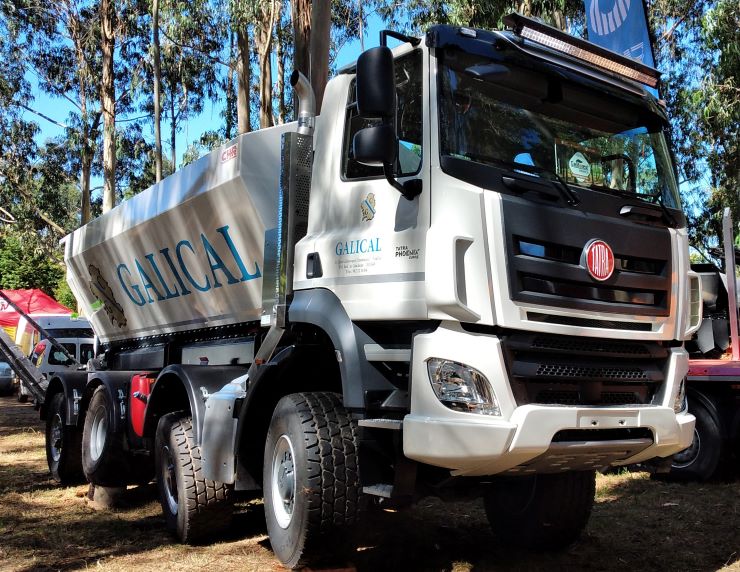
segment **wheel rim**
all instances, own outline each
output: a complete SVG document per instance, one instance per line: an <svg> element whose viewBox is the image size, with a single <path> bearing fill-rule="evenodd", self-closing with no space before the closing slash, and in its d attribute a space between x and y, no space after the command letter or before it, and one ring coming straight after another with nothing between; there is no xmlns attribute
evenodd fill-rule
<svg viewBox="0 0 740 572"><path fill-rule="evenodd" d="M108 422L105 409L101 407L95 411L91 429L90 446L90 454L93 461L95 461L99 459L103 452L107 435L107 430Z"/></svg>
<svg viewBox="0 0 740 572"><path fill-rule="evenodd" d="M701 438L697 429L695 427L692 443L688 448L674 455L672 465L674 468L681 469L688 467L698 458L701 450Z"/></svg>
<svg viewBox="0 0 740 572"><path fill-rule="evenodd" d="M174 459L168 446L163 446L161 458L161 473L164 479L164 496L170 511L175 516L178 512L177 487Z"/></svg>
<svg viewBox="0 0 740 572"><path fill-rule="evenodd" d="M272 503L274 515L279 526L284 529L288 527L292 519L295 503L296 479L294 463L294 450L291 442L287 435L282 435L278 440L274 450L271 475Z"/></svg>
<svg viewBox="0 0 740 572"><path fill-rule="evenodd" d="M55 414L51 420L50 437L49 441L50 445L50 452L52 459L55 463L59 461L61 457L62 449L63 425L61 417L59 414Z"/></svg>

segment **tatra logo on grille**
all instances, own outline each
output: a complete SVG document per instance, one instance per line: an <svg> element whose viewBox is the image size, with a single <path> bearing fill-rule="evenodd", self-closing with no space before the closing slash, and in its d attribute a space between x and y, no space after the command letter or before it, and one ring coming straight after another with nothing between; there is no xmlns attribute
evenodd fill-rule
<svg viewBox="0 0 740 572"><path fill-rule="evenodd" d="M614 255L609 245L602 240L597 239L593 239L588 242L584 248L582 262L586 268L591 277L599 281L604 281L611 277L613 273L615 265Z"/></svg>

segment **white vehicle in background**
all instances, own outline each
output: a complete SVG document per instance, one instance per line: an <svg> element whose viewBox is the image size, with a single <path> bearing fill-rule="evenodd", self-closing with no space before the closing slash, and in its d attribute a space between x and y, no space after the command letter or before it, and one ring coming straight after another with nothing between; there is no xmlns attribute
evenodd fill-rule
<svg viewBox="0 0 740 572"><path fill-rule="evenodd" d="M94 336L89 320L69 315L45 315L32 317L48 334L58 341L77 362L75 363L59 349L55 347L29 324L25 317L20 318L16 335L16 343L47 379L53 374L65 370L76 370L79 364L83 365L94 356ZM32 394L24 384L19 383L18 400L25 403Z"/></svg>
<svg viewBox="0 0 740 572"><path fill-rule="evenodd" d="M12 394L14 387L14 380L13 371L9 364L5 360L0 360L0 395Z"/></svg>

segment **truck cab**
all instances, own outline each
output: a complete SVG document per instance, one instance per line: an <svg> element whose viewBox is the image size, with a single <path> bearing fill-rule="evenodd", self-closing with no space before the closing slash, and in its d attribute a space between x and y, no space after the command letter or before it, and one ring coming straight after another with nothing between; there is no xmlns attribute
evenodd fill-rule
<svg viewBox="0 0 740 572"><path fill-rule="evenodd" d="M363 164L353 154L356 134L380 122L357 111L359 68L347 68L330 82L316 132L316 152L307 236L296 246L295 296L315 288L332 291L353 323L370 325L393 315L396 330L365 353L387 368L403 345L411 364L408 381L391 389L404 395L403 442L406 457L468 475L583 469L605 461L618 465L669 455L689 439L693 418L682 412L681 386L688 367L682 340L698 325L689 316L689 281L673 279L688 274L687 235L666 135L667 121L663 108L647 90L636 83L511 32L491 32L439 25L429 30L423 43L407 43L393 52L396 101L392 121L399 147L392 175L404 185L416 179L422 192L410 200L387 182L382 166ZM407 332L406 345L397 343L406 324L413 329L426 320L425 331ZM307 260L322 262L320 276L302 266ZM367 401L348 404L367 409Z"/></svg>

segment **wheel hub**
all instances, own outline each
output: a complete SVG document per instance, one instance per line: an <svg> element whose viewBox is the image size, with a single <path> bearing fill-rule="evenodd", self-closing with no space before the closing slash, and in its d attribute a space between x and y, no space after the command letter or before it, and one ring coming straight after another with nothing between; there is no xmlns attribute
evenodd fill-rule
<svg viewBox="0 0 740 572"><path fill-rule="evenodd" d="M108 421L105 409L101 407L95 411L91 429L90 448L90 453L92 460L97 461L101 456L104 449L107 436L107 431Z"/></svg>
<svg viewBox="0 0 740 572"><path fill-rule="evenodd" d="M279 526L284 529L288 527L292 519L295 502L296 480L294 461L294 452L292 444L287 435L282 435L276 444L273 455L272 473L272 504L276 520Z"/></svg>
<svg viewBox="0 0 740 572"><path fill-rule="evenodd" d="M699 433L695 427L692 443L688 448L674 455L673 459L672 466L679 469L685 468L692 464L698 457L701 450L701 439Z"/></svg>
<svg viewBox="0 0 740 572"><path fill-rule="evenodd" d="M174 460L171 452L168 446L163 446L161 456L162 460L161 471L164 478L164 491L166 499L170 512L174 515L178 514L177 486Z"/></svg>
<svg viewBox="0 0 740 572"><path fill-rule="evenodd" d="M62 448L63 426L60 414L55 414L51 421L50 438L49 442L50 444L50 451L53 462L57 462L61 459Z"/></svg>

